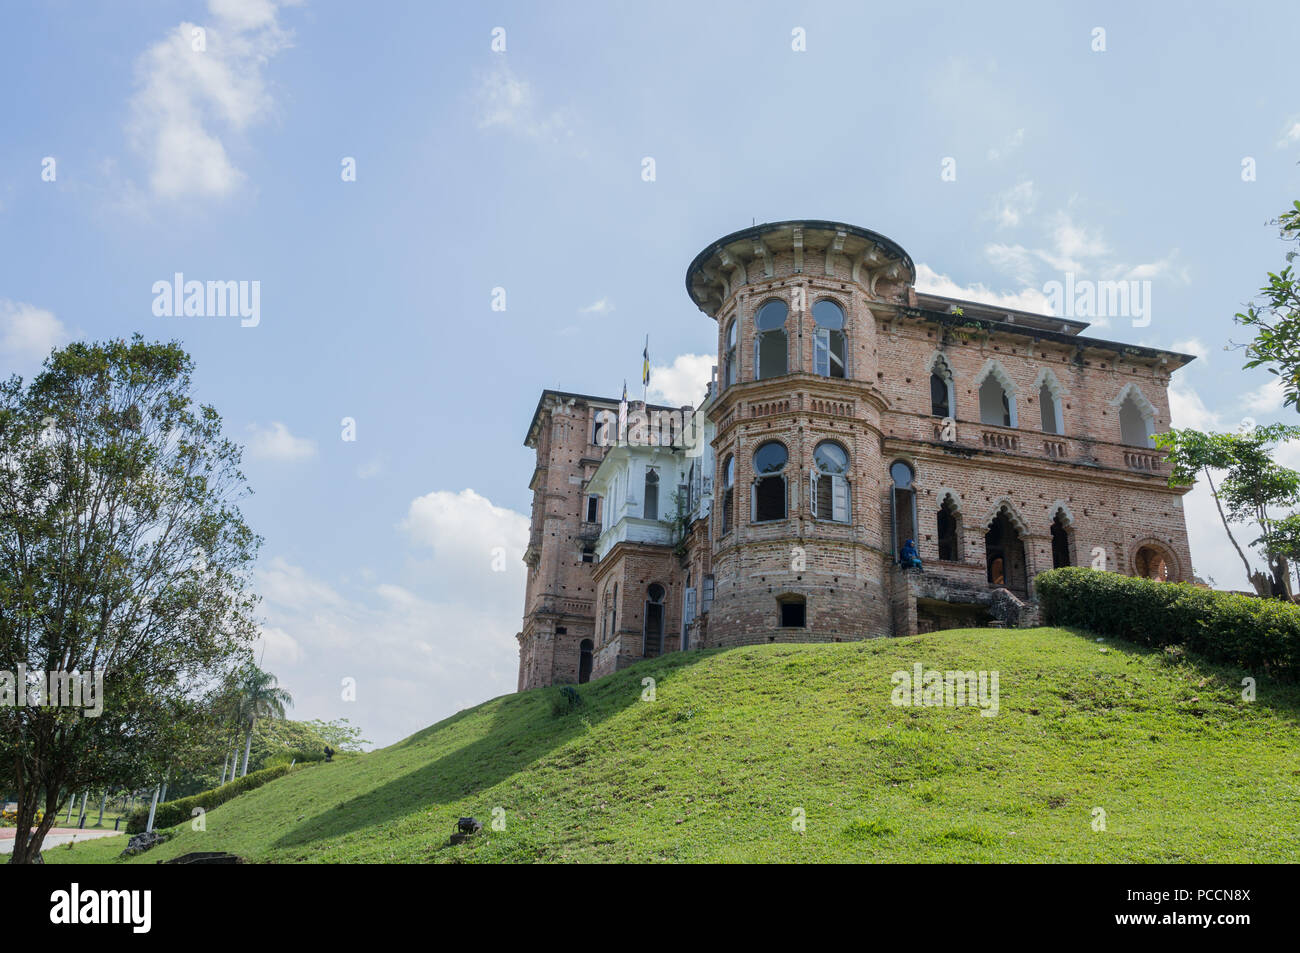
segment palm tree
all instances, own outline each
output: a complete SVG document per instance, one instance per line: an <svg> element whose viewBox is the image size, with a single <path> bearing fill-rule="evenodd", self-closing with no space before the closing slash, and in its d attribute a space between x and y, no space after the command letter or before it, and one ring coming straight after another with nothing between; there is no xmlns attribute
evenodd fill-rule
<svg viewBox="0 0 1300 953"><path fill-rule="evenodd" d="M250 664L244 674L241 687L242 709L247 722L245 750L241 778L247 774L254 726L258 717L284 719L285 707L294 704L288 691L277 686L277 680L274 675Z"/></svg>

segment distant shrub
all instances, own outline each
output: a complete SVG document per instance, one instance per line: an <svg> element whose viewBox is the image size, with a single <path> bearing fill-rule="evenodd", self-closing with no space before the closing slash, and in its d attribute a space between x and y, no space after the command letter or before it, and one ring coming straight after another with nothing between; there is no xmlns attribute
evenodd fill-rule
<svg viewBox="0 0 1300 953"><path fill-rule="evenodd" d="M287 774L291 768L285 764L254 772L214 789L188 797L158 804L156 809L154 825L155 829L169 828L191 819L194 807L209 811L238 795L255 789L270 781ZM131 834L143 832L148 822L149 806L135 809L128 819L126 832Z"/></svg>
<svg viewBox="0 0 1300 953"><path fill-rule="evenodd" d="M1115 573L1076 567L1048 571L1036 577L1035 587L1047 621L1056 625L1075 626L1158 648L1182 646L1186 651L1217 661L1295 681L1300 675L1300 607L1291 603L1119 575ZM1177 662L1176 650L1168 661Z"/></svg>
<svg viewBox="0 0 1300 953"><path fill-rule="evenodd" d="M584 702L579 692L572 686L567 685L560 688L552 698L551 711L553 716L560 717L578 709L583 706Z"/></svg>

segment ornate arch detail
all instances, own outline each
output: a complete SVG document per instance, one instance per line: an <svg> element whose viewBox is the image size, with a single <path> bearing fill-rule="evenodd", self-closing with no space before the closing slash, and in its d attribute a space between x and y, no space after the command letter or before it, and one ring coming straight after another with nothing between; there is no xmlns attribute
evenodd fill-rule
<svg viewBox="0 0 1300 953"><path fill-rule="evenodd" d="M1058 499L1051 504L1048 511L1049 519L1049 523L1054 522L1058 512L1063 515L1066 528L1071 529L1076 528L1076 521L1068 505L1065 501Z"/></svg>
<svg viewBox="0 0 1300 953"><path fill-rule="evenodd" d="M1017 508L1008 496L1002 496L994 502L992 509L982 523L986 530L990 526L1001 512L1005 511L1012 524L1022 539L1032 534Z"/></svg>
<svg viewBox="0 0 1300 953"><path fill-rule="evenodd" d="M991 375L995 377L1008 395L1014 397L1018 395L1018 390L1009 375L996 358L989 358L971 383L977 392L986 379Z"/></svg>
<svg viewBox="0 0 1300 953"><path fill-rule="evenodd" d="M1032 386L1032 391L1036 394L1045 383L1052 395L1059 400L1069 395L1051 368L1043 367L1036 377Z"/></svg>
<svg viewBox="0 0 1300 953"><path fill-rule="evenodd" d="M941 509L944 505L947 499L951 497L954 504L954 511L959 514L964 515L961 498L958 492L948 487L940 487L935 491L936 507Z"/></svg>
<svg viewBox="0 0 1300 953"><path fill-rule="evenodd" d="M1154 424L1157 413L1155 407L1146 397L1136 382L1130 380L1108 404L1113 407L1120 408L1128 396L1132 395L1142 415Z"/></svg>

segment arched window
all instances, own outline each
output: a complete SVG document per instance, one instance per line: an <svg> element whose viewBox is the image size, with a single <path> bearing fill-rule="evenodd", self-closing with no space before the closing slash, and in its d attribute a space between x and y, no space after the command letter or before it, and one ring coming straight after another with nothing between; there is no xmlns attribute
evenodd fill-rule
<svg viewBox="0 0 1300 953"><path fill-rule="evenodd" d="M1151 545L1142 545L1135 554L1134 563L1134 569L1137 576L1158 581L1166 582L1173 581L1169 561L1160 549Z"/></svg>
<svg viewBox="0 0 1300 953"><path fill-rule="evenodd" d="M788 308L784 301L773 299L763 304L755 314L755 380L785 375L788 371L787 360L787 339L784 325L788 314Z"/></svg>
<svg viewBox="0 0 1300 953"><path fill-rule="evenodd" d="M955 417L954 402L954 390L952 373L943 357L937 357L934 362L930 376L931 412L933 416L944 418Z"/></svg>
<svg viewBox="0 0 1300 953"><path fill-rule="evenodd" d="M724 388L736 383L737 377L737 323L733 319L727 327L724 357L724 373L723 384Z"/></svg>
<svg viewBox="0 0 1300 953"><path fill-rule="evenodd" d="M644 498L643 517L648 520L658 520L658 505L659 477L655 469L647 469L644 487Z"/></svg>
<svg viewBox="0 0 1300 953"><path fill-rule="evenodd" d="M1015 426L1013 398L1008 392L1003 383L995 374L989 373L979 387L980 418L982 423L1008 427Z"/></svg>
<svg viewBox="0 0 1300 953"><path fill-rule="evenodd" d="M643 656L647 658L655 657L661 654L663 645L665 589L661 584L655 583L648 586L643 625Z"/></svg>
<svg viewBox="0 0 1300 953"><path fill-rule="evenodd" d="M893 529L893 553L896 560L903 545L908 539L916 540L916 529L915 491L913 486L914 473L911 467L903 461L896 461L889 467L892 482L891 501L891 521Z"/></svg>
<svg viewBox="0 0 1300 953"><path fill-rule="evenodd" d="M1063 512L1058 509L1050 527L1053 569L1067 567L1073 564L1068 523Z"/></svg>
<svg viewBox="0 0 1300 953"><path fill-rule="evenodd" d="M728 456L723 464L722 485L721 533L725 535L731 530L733 517L734 489L735 470L734 457Z"/></svg>
<svg viewBox="0 0 1300 953"><path fill-rule="evenodd" d="M592 667L592 661L593 643L591 639L583 639L580 644L580 651L578 679L579 684L587 683L590 679Z"/></svg>
<svg viewBox="0 0 1300 953"><path fill-rule="evenodd" d="M835 301L825 299L815 302L812 311L815 326L814 343L814 374L835 378L846 378L846 343L844 330L845 318L843 310Z"/></svg>
<svg viewBox="0 0 1300 953"><path fill-rule="evenodd" d="M1023 596L1027 594L1027 573L1024 542L1008 508L1003 504L990 523L985 537L987 582L991 585L1006 588Z"/></svg>
<svg viewBox="0 0 1300 953"><path fill-rule="evenodd" d="M961 538L960 515L957 505L951 494L946 494L937 514L937 525L938 559L946 561L957 561L961 559L960 546Z"/></svg>
<svg viewBox="0 0 1300 953"><path fill-rule="evenodd" d="M851 522L849 487L847 480L848 464L848 453L841 445L833 441L823 441L814 448L814 466L811 476L810 496L812 515L816 518L846 523Z"/></svg>
<svg viewBox="0 0 1300 953"><path fill-rule="evenodd" d="M1063 425L1061 407L1059 398L1045 378L1039 390L1040 414L1042 432L1050 434L1063 434Z"/></svg>
<svg viewBox="0 0 1300 953"><path fill-rule="evenodd" d="M788 458L788 452L780 442L770 441L761 445L755 452L753 459L755 477L752 496L753 504L752 520L759 522L785 519L787 503L786 482L783 470Z"/></svg>
<svg viewBox="0 0 1300 953"><path fill-rule="evenodd" d="M1127 445L1146 448L1154 446L1151 437L1154 431L1154 419L1150 409L1142 404L1134 390L1131 388L1120 405L1119 414L1122 442Z"/></svg>

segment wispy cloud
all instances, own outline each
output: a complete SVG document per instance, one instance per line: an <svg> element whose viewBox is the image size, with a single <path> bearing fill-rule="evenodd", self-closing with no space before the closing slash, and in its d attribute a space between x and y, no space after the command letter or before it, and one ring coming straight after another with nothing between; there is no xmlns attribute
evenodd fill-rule
<svg viewBox="0 0 1300 953"><path fill-rule="evenodd" d="M1048 300L1042 292L1031 288L1023 288L1017 291L1005 292L994 291L981 283L962 285L948 276L937 273L925 263L917 263L916 289L921 292L989 304L1010 309L1047 314L1051 313Z"/></svg>
<svg viewBox="0 0 1300 953"><path fill-rule="evenodd" d="M575 142L574 118L571 109L544 111L539 96L530 82L518 76L508 66L502 65L483 77L476 92L478 111L477 124L480 129L506 131L525 138L557 144Z"/></svg>
<svg viewBox="0 0 1300 953"><path fill-rule="evenodd" d="M265 76L267 61L290 44L290 35L277 25L277 8L292 0L208 0L209 21L204 24L182 22L142 54L136 62L137 89L131 100L127 132L130 141L149 166L149 191L156 198L221 197L235 192L245 175L232 161L222 136L241 133L270 115L274 103Z"/></svg>
<svg viewBox="0 0 1300 953"><path fill-rule="evenodd" d="M1016 152L1023 143L1025 130L1021 128L1015 131L1003 140L1001 144L993 147L988 150L987 156L990 161L998 161Z"/></svg>
<svg viewBox="0 0 1300 953"><path fill-rule="evenodd" d="M1020 225L1023 219L1033 211L1036 199L1033 181L1024 181L1000 193L995 197L994 218L999 227L1014 227Z"/></svg>
<svg viewBox="0 0 1300 953"><path fill-rule="evenodd" d="M607 315L615 310L613 303L607 298L604 297L580 309L579 313L588 314Z"/></svg>
<svg viewBox="0 0 1300 953"><path fill-rule="evenodd" d="M248 426L251 435L248 444L249 455L254 459L282 462L292 462L313 458L317 452L316 444L309 439L295 436L291 433L286 425L280 422L272 422L267 428L254 423Z"/></svg>
<svg viewBox="0 0 1300 953"><path fill-rule="evenodd" d="M39 365L51 350L64 344L70 339L70 334L61 321L50 311L28 303L0 299L0 355L5 365L25 369L32 365Z"/></svg>

